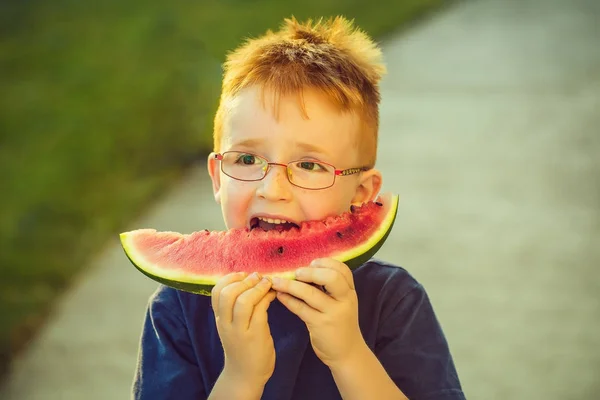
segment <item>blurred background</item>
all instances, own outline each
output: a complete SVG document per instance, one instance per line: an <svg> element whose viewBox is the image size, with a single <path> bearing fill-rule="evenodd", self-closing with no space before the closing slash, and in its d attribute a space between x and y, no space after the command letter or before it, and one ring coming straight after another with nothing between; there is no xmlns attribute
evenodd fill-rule
<svg viewBox="0 0 600 400"><path fill-rule="evenodd" d="M120 231L144 227L185 232L224 228L205 171L205 157L212 147L211 129L219 95L221 68L226 53L245 39L277 28L283 18L347 15L382 44L389 71L382 85L380 168L385 175L384 188L401 194L401 205L395 230L378 256L404 266L426 286L446 332L468 397L480 399L597 399L600 388L600 38L600 2L592 0L456 1L432 0L309 0L294 4L275 0L173 2L108 0L100 4L63 0L51 2L0 1L0 364L0 397L10 399L128 398L145 304L156 285L130 267L115 238Z"/></svg>

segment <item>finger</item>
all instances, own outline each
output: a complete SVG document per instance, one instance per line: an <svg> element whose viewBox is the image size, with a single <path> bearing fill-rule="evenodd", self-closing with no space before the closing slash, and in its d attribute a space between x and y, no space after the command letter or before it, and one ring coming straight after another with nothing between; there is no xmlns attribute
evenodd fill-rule
<svg viewBox="0 0 600 400"><path fill-rule="evenodd" d="M321 259L316 259L311 263L311 267L322 268L329 268L337 271L343 275L349 287L353 290L355 290L354 280L352 272L349 267L345 264L337 260L330 258L319 258Z"/></svg>
<svg viewBox="0 0 600 400"><path fill-rule="evenodd" d="M218 314L220 319L226 323L231 323L233 318L233 308L238 296L245 291L255 286L260 281L260 277L257 273L253 273L241 281L232 283L221 290L219 300Z"/></svg>
<svg viewBox="0 0 600 400"><path fill-rule="evenodd" d="M345 277L338 271L330 268L301 268L296 271L296 279L303 282L312 283L325 287L326 292L332 297L338 300L342 299L351 290Z"/></svg>
<svg viewBox="0 0 600 400"><path fill-rule="evenodd" d="M254 308L250 321L250 327L262 325L268 323L268 316L267 311L271 303L276 297L277 292L270 290L258 303Z"/></svg>
<svg viewBox="0 0 600 400"><path fill-rule="evenodd" d="M215 285L211 291L211 301L214 313L217 313L219 306L219 302L220 294L223 288L234 282L240 281L246 277L246 272L234 272L236 273L231 273L224 276L217 281Z"/></svg>
<svg viewBox="0 0 600 400"><path fill-rule="evenodd" d="M332 305L335 300L315 287L306 283L296 280L274 277L273 280L273 289L279 292L287 293L301 300L313 308L321 312L326 310L328 305Z"/></svg>
<svg viewBox="0 0 600 400"><path fill-rule="evenodd" d="M233 317L232 324L238 326L244 330L248 329L253 312L255 307L268 292L271 287L271 281L265 277L255 286L245 291L238 296L233 307Z"/></svg>
<svg viewBox="0 0 600 400"><path fill-rule="evenodd" d="M314 325L319 318L321 314L321 312L311 307L305 302L289 294L281 292L277 292L277 298L288 310L296 315L308 325Z"/></svg>

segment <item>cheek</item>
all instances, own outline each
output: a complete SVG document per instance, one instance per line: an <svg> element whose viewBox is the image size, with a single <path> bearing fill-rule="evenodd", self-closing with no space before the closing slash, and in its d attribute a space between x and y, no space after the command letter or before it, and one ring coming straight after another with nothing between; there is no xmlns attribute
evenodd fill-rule
<svg viewBox="0 0 600 400"><path fill-rule="evenodd" d="M332 215L337 215L349 210L351 198L342 192L334 191L323 191L315 195L315 193L305 198L310 200L303 202L302 207L304 215L307 220L320 220Z"/></svg>
<svg viewBox="0 0 600 400"><path fill-rule="evenodd" d="M249 185L237 181L233 181L228 178L222 181L222 199L221 204L225 223L228 229L239 228L245 227L246 223L246 215L252 196L252 189Z"/></svg>

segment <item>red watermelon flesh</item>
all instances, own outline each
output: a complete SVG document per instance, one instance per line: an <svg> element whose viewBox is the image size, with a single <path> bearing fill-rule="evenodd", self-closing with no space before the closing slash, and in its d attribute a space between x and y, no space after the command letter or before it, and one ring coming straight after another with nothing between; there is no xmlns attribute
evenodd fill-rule
<svg viewBox="0 0 600 400"><path fill-rule="evenodd" d="M330 257L345 262L352 268L359 266L375 253L387 238L396 216L398 196L386 194L379 197L376 202L369 202L348 212L319 221L306 221L288 230L236 229L225 231L201 231L188 234L173 232L159 232L153 229L143 229L122 233L121 240L124 249L131 262L143 273L155 280L180 289L205 294L219 278L229 273L238 271L255 272L270 276L276 275L293 278L295 269L309 265L315 258Z"/></svg>

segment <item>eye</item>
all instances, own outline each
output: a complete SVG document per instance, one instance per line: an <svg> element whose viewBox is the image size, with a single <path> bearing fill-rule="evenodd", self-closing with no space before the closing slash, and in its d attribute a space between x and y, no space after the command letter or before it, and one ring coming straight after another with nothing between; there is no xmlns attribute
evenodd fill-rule
<svg viewBox="0 0 600 400"><path fill-rule="evenodd" d="M326 168L324 167L320 164L313 161L302 161L298 163L298 165L301 169L313 172L326 171Z"/></svg>
<svg viewBox="0 0 600 400"><path fill-rule="evenodd" d="M254 165L256 161L256 157L254 155L250 154L240 154L237 159L236 162L237 163L247 165Z"/></svg>

